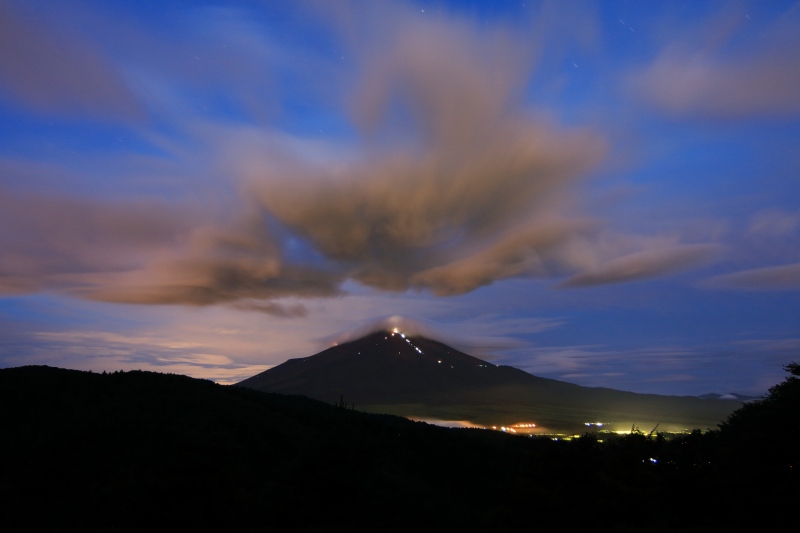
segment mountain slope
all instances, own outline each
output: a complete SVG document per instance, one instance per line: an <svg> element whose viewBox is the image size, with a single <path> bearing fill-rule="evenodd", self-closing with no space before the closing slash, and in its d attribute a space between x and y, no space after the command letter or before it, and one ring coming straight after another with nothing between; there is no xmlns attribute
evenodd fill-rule
<svg viewBox="0 0 800 533"><path fill-rule="evenodd" d="M385 331L375 333L354 341L330 348L313 356L291 360L243 381L238 385L263 391L306 395L324 401L334 402L342 398L364 410L390 413L413 417L464 420L483 425L505 425L521 422L533 422L542 427L542 431L580 431L586 422L603 421L608 429L619 430L630 429L633 423L648 428L659 424L664 431L714 427L742 403L737 401L631 393L603 388L591 388L534 376L516 368L495 365L456 350L439 342L420 337L406 337L400 332Z"/></svg>
<svg viewBox="0 0 800 533"><path fill-rule="evenodd" d="M239 387L228 387L189 377L136 371L101 374L46 367L0 368L0 498L3 503L0 531L145 531L149 530L334 531L368 530L387 515L395 517L382 531L407 531L423 520L441 529L454 524L466 530L470 511L480 508L482 514L470 518L488 528L498 515L507 516L515 510L515 466L526 460L531 443L493 432L445 429L396 417L347 410L303 397L261 393ZM464 469L474 456L497 456L493 464ZM481 494L482 488L501 496L489 503Z"/></svg>

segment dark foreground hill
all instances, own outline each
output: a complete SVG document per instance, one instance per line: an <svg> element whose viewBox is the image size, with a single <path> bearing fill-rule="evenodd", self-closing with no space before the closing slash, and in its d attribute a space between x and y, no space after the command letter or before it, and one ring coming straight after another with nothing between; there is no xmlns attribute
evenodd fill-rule
<svg viewBox="0 0 800 533"><path fill-rule="evenodd" d="M330 402L343 398L364 410L422 418L465 420L482 425L507 425L523 422L534 422L545 432L583 432L586 422L604 422L607 429L628 430L634 424L651 428L657 425L663 430L674 431L713 428L743 404L739 401L631 393L605 388L590 388L535 376L510 366L498 366L466 354L439 342L420 337L409 337L388 331L375 333L351 342L332 347L313 356L291 360L243 381L239 385L267 392L303 395Z"/></svg>
<svg viewBox="0 0 800 533"><path fill-rule="evenodd" d="M754 434L751 429L798 423L798 381L787 380L764 403L739 410L722 430L675 440L639 433L600 442L591 435L567 442L507 435L487 430L441 428L392 416L366 414L304 398L265 393L178 376L141 372L98 374L44 367L0 369L0 531L131 531L156 530L315 531L491 531L502 527L567 531L582 529L633 531L723 531L756 517L761 528L777 527L798 497L798 449L785 433Z"/></svg>

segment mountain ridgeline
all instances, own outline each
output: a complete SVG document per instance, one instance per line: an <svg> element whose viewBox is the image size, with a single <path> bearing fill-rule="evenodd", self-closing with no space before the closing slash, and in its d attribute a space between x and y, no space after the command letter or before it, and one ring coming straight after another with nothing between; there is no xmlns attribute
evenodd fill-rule
<svg viewBox="0 0 800 533"><path fill-rule="evenodd" d="M496 365L461 352L440 342L416 336L406 336L397 330L376 332L359 339L332 347L310 357L293 359L241 382L237 385L267 392L304 395L327 402L345 401L363 411L388 413L415 418L466 421L479 425L506 425L529 422L537 424L539 433L584 431L586 423L602 422L607 430L629 430L635 424L643 427L659 425L661 430L672 431L713 428L743 404L739 401L633 393L604 388L592 388L539 377L509 366Z"/></svg>
<svg viewBox="0 0 800 533"><path fill-rule="evenodd" d="M299 396L273 394L181 376L138 371L101 373L32 366L0 370L0 502L0 531L97 531L204 530L330 532L442 530L447 531L491 531L498 529L568 531L590 527L599 531L734 531L751 522L766 532L786 528L787 513L800 497L800 453L797 430L800 425L800 365L790 364L790 377L772 388L764 400L748 403L730 415L718 430L680 435L635 431L625 435L587 433L575 440L512 436L496 431L444 428L389 415L371 414Z"/></svg>

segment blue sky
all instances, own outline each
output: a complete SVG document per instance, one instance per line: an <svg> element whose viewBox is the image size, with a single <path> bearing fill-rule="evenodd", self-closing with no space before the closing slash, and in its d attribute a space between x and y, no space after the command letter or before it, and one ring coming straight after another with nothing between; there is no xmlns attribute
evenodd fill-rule
<svg viewBox="0 0 800 533"><path fill-rule="evenodd" d="M670 394L761 393L783 377L782 365L797 359L800 348L800 31L800 5L792 2L94 2L11 1L0 3L0 366L40 364L92 370L142 369L184 373L230 384L292 357L306 356L385 321L451 341L468 352L541 375L587 385Z"/></svg>

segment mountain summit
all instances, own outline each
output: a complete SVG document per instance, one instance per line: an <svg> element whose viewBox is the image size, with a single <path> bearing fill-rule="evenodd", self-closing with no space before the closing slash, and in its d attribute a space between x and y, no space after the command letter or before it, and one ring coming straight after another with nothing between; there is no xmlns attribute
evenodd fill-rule
<svg viewBox="0 0 800 533"><path fill-rule="evenodd" d="M408 337L399 330L377 332L347 343L335 346L310 357L289 360L260 374L243 381L239 385L265 391L308 395L315 398L331 400L341 397L359 404L392 401L417 401L461 392L466 388L481 388L525 381L533 376L508 366L498 366L466 354L439 342L420 337Z"/></svg>
<svg viewBox="0 0 800 533"><path fill-rule="evenodd" d="M513 367L496 365L461 352L440 342L419 336L407 336L398 329L373 332L362 338L335 346L309 357L292 359L237 384L262 391L304 395L331 403L343 400L361 410L389 413L418 418L467 421L482 425L507 425L524 422L536 423L544 431L586 431L586 424L602 422L607 429L628 430L635 424L647 429L659 423L662 430L676 430L713 428L742 404L731 400L704 400L697 398L632 393L603 388L591 388L535 376Z"/></svg>

